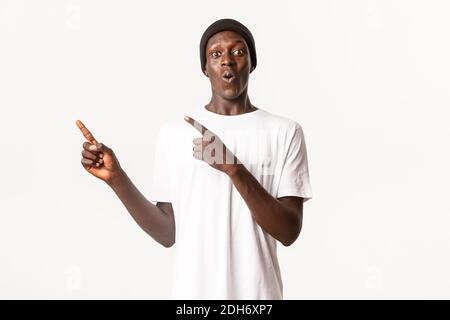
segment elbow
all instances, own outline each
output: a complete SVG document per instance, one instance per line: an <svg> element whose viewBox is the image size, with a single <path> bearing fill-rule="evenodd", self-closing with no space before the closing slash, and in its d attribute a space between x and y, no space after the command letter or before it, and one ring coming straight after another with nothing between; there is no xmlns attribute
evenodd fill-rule
<svg viewBox="0 0 450 320"><path fill-rule="evenodd" d="M295 242L297 238L289 238L291 239L286 239L280 242L286 247L289 247L291 245Z"/></svg>
<svg viewBox="0 0 450 320"><path fill-rule="evenodd" d="M173 246L175 244L173 243L163 243L165 244L161 244L166 248L169 248Z"/></svg>
<svg viewBox="0 0 450 320"><path fill-rule="evenodd" d="M147 232L148 235L159 244L166 248L168 248L172 247L175 243L175 237L173 236L169 236L165 234L158 234Z"/></svg>
<svg viewBox="0 0 450 320"><path fill-rule="evenodd" d="M169 248L173 246L175 244L175 240L174 239L169 241L163 242L160 243L166 248Z"/></svg>
<svg viewBox="0 0 450 320"><path fill-rule="evenodd" d="M163 245L165 248L169 248L173 246L175 243L176 242L175 233L173 233L175 232L171 233L169 237L164 241Z"/></svg>
<svg viewBox="0 0 450 320"><path fill-rule="evenodd" d="M280 242L286 247L287 247L293 244L298 238L300 234L302 226L301 223L299 223L287 234L290 235L281 241Z"/></svg>

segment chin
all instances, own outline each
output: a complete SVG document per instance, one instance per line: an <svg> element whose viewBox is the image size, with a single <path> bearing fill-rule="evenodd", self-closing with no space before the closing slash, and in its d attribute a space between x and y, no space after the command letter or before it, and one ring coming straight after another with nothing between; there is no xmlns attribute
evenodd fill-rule
<svg viewBox="0 0 450 320"><path fill-rule="evenodd" d="M234 90L230 89L226 89L228 90L223 91L221 95L222 97L223 98L227 100L233 100L237 99L242 95L242 91Z"/></svg>

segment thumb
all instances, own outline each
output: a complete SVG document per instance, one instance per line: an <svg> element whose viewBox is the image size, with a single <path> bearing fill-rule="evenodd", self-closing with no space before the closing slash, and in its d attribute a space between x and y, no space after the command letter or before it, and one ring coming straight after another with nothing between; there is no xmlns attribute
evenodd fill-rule
<svg viewBox="0 0 450 320"><path fill-rule="evenodd" d="M89 146L89 150L97 152L110 153L111 149L102 143L97 143L95 144L91 144L93 145Z"/></svg>

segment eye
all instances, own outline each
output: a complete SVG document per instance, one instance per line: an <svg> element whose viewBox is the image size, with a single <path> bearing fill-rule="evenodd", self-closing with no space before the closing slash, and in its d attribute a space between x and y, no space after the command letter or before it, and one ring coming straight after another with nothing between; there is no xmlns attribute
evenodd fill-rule
<svg viewBox="0 0 450 320"><path fill-rule="evenodd" d="M244 49L240 49L236 50L232 53L235 55L240 56L244 54L245 53Z"/></svg>
<svg viewBox="0 0 450 320"><path fill-rule="evenodd" d="M216 58L220 57L221 53L218 51L214 51L209 54L214 58Z"/></svg>

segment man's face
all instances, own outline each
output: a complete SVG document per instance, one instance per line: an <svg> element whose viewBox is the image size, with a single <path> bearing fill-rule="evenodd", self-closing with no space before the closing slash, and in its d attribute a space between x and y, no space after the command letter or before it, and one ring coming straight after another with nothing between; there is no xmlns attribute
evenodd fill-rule
<svg viewBox="0 0 450 320"><path fill-rule="evenodd" d="M248 47L243 37L232 31L223 31L214 35L208 40L206 48L206 71L210 80L213 92L225 99L230 100L238 98L247 87L251 66L251 61Z"/></svg>

